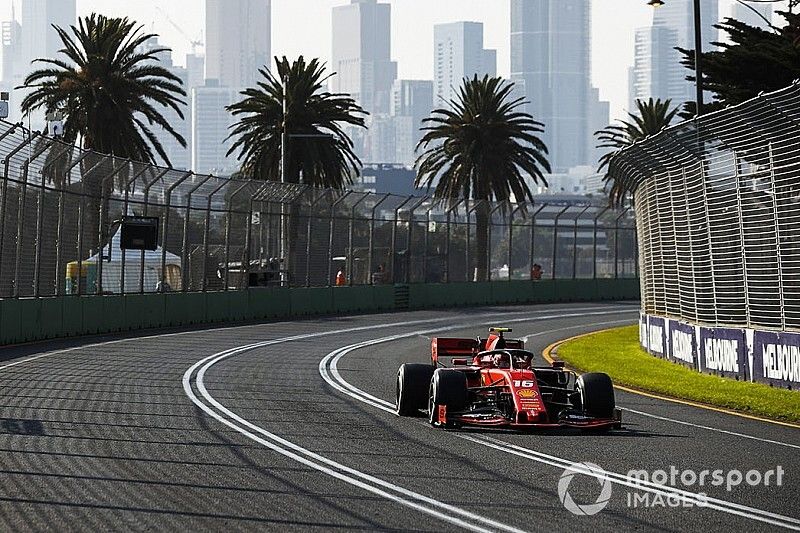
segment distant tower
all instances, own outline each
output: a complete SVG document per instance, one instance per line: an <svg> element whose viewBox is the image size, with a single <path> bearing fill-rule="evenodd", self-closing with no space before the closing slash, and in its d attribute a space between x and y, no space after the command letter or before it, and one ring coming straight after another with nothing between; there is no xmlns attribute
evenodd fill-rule
<svg viewBox="0 0 800 533"><path fill-rule="evenodd" d="M671 99L673 105L679 106L688 101L694 101L695 97L694 83L686 81L686 76L691 73L681 64L682 55L674 48L694 49L694 17L692 0L672 0L653 10L653 21L651 26L636 29L634 66L629 73L629 110L635 110L635 100L645 100L650 98ZM717 40L717 31L713 26L718 23L718 6L716 0L701 0L701 16L704 53L712 49L712 42Z"/></svg>
<svg viewBox="0 0 800 533"><path fill-rule="evenodd" d="M479 78L487 75L496 76L496 51L484 49L484 39L483 24L476 22L456 22L445 24L434 25L434 105L439 106L445 106L456 97L465 78L471 78L477 74Z"/></svg>
<svg viewBox="0 0 800 533"><path fill-rule="evenodd" d="M271 65L271 0L206 0L206 53L205 78L218 80L220 86L233 87L252 87L260 77L257 69Z"/></svg>
<svg viewBox="0 0 800 533"><path fill-rule="evenodd" d="M549 150L549 159L554 172L564 172L571 167L588 164L589 160L589 117L591 90L591 3L586 0L511 0L511 77L528 101L527 111L537 120L545 123L545 131L542 137Z"/></svg>
<svg viewBox="0 0 800 533"><path fill-rule="evenodd" d="M226 156L231 141L226 141L230 127L236 119L224 108L242 99L239 93L243 88L221 87L217 80L211 79L203 86L193 88L191 102L192 132L191 169L198 173L212 173L218 176L229 175L237 170L239 165L234 155Z"/></svg>
<svg viewBox="0 0 800 533"><path fill-rule="evenodd" d="M57 26L69 31L69 27L76 23L76 0L21 0L21 36L19 61L15 61L14 74L17 83L21 83L28 74L34 70L45 67L45 65L32 63L36 58L55 58L59 56L58 50L63 48L63 44L57 33L52 26ZM44 126L44 111L31 112L30 123L34 130L41 130ZM18 109L19 104L29 91L15 90L12 94L12 109Z"/></svg>
<svg viewBox="0 0 800 533"><path fill-rule="evenodd" d="M374 0L351 0L351 4L334 7L332 13L332 55L331 70L337 74L331 79L332 91L350 94L362 107L373 115L389 113L391 88L397 76L397 64L391 60L391 6L387 3L378 3Z"/></svg>

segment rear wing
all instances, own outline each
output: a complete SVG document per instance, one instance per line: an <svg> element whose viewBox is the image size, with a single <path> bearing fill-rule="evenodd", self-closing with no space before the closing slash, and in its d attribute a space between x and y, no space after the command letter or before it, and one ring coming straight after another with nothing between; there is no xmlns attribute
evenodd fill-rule
<svg viewBox="0 0 800 533"><path fill-rule="evenodd" d="M431 358L433 366L438 366L439 357L471 357L479 351L480 345L477 339L471 338L454 338L434 337L431 341Z"/></svg>

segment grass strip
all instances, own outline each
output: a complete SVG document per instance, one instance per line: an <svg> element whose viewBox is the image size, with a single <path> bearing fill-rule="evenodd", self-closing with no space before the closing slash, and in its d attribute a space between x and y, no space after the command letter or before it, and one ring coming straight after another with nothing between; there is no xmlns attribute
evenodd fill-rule
<svg viewBox="0 0 800 533"><path fill-rule="evenodd" d="M606 372L615 384L627 386L649 392L738 411L752 415L792 422L800 422L800 392L774 388L764 384L739 381L701 373L671 362L652 356L640 347L638 336L638 324L604 331L570 340L558 346L556 354L571 367L586 372Z"/></svg>

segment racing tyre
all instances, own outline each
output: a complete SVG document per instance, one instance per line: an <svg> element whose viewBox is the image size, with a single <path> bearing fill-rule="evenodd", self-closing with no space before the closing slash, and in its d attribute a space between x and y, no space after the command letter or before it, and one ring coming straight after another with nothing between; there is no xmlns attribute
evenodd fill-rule
<svg viewBox="0 0 800 533"><path fill-rule="evenodd" d="M434 371L434 367L429 364L417 364L407 363L402 365L399 369L397 377L396 396L396 413L400 416L414 416L427 407L429 387Z"/></svg>
<svg viewBox="0 0 800 533"><path fill-rule="evenodd" d="M428 400L429 420L432 425L442 425L438 418L438 406L445 406L448 412L455 412L464 410L467 403L467 383L465 374L461 371L448 369L437 369L434 373L430 385L429 396ZM447 427L457 427L459 424L447 423Z"/></svg>
<svg viewBox="0 0 800 533"><path fill-rule="evenodd" d="M599 418L612 418L614 413L615 405L615 399L612 381L608 375L604 373L587 373L578 377L576 384L576 388L580 394L581 402L584 410L588 415Z"/></svg>

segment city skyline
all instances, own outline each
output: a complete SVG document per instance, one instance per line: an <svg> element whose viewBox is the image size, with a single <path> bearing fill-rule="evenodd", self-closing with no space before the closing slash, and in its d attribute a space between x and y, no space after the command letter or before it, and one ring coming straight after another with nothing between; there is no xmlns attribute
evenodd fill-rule
<svg viewBox="0 0 800 533"><path fill-rule="evenodd" d="M510 63L510 52L508 0L484 0L439 0L435 3L418 0L392 1L392 59L398 62L398 79L433 79L433 24L463 20L483 21L485 27L485 48L497 50L497 74L508 78ZM592 28L592 61L594 65L592 83L600 89L600 99L610 101L612 118L621 118L629 99L628 69L634 65L634 42L636 28L649 25L653 15L653 9L643 0L623 0L625 16L619 17L619 2L592 0L593 21ZM162 42L172 48L176 64L183 65L185 55L192 51L191 41L201 38L204 26L203 0L179 0L167 3L148 1L129 3L116 0L77 0L77 14L82 15L95 11L114 16L127 15L159 34ZM348 4L350 0L272 0L272 20L303 20L302 24L272 24L272 54L292 56L302 54L330 61L331 29L331 7ZM19 0L0 5L0 20L9 20L12 3L19 5ZM733 0L720 0L720 17L731 14ZM408 27L417 29L411 35L427 38L409 38ZM775 4L775 10L781 9L783 4Z"/></svg>

